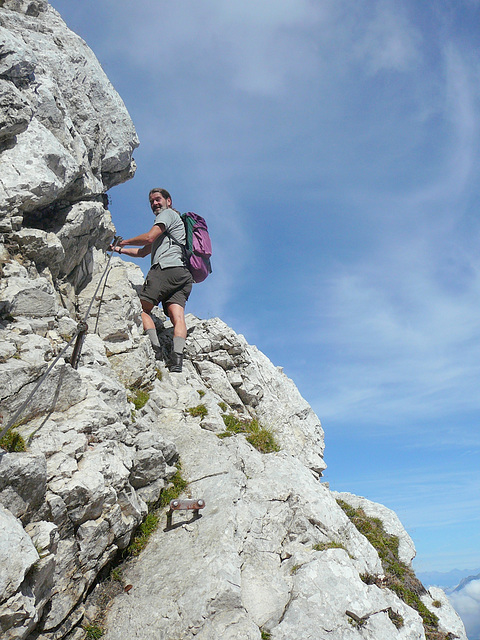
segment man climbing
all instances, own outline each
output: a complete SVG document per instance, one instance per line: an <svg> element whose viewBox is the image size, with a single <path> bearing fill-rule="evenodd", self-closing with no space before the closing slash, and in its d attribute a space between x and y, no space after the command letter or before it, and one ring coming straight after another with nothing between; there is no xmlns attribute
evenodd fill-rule
<svg viewBox="0 0 480 640"><path fill-rule="evenodd" d="M183 354L187 333L184 311L185 305L192 289L193 279L185 265L182 246L185 242L185 229L184 224L178 212L172 208L172 198L166 189L154 188L149 193L150 206L155 217L155 223L149 231L138 236L120 241L114 249L118 253L133 257L144 257L151 254L151 266L140 294L143 327L150 339L157 357L160 353L160 346L151 312L153 308L161 302L164 310L173 324L173 348L169 369L173 372L182 372ZM141 248L124 248L129 245L137 246Z"/></svg>

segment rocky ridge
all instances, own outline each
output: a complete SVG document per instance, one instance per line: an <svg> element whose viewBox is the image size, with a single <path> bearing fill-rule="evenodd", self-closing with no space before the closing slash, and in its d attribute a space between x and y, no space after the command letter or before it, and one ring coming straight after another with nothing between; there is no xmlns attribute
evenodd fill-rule
<svg viewBox="0 0 480 640"><path fill-rule="evenodd" d="M106 255L106 248L115 232L105 198L106 190L134 174L133 152L138 143L129 115L89 48L65 24L45 0L3 0L0 4L0 384L1 431L15 419L14 429L26 441L26 451L0 452L0 631L7 639L80 640L102 618L104 637L170 640L181 638L303 639L308 638L422 640L426 633L420 615L384 584L385 570L377 550L338 505L339 498L382 522L386 531L399 540L399 559L408 566L416 551L396 516L386 508L349 494L333 494L322 480L324 439L318 418L283 371L219 319L202 320L189 316L185 372L172 375L154 356L148 339L142 335L137 289L143 278L139 268ZM173 528L164 530L163 522L142 554L122 567L123 590L107 604L97 597L106 584L98 581L129 545L136 530L177 471L179 459L188 485L185 496L205 498L202 517L192 522L184 513L175 514ZM440 591L421 593L422 601L439 619L437 638L466 638L461 622ZM225 415L244 421L254 419L273 434L280 449L264 455L248 442L244 434L226 430ZM87 318L89 326L77 365L72 366L72 353L81 322ZM167 357L171 342L171 327L158 311L158 332Z"/></svg>

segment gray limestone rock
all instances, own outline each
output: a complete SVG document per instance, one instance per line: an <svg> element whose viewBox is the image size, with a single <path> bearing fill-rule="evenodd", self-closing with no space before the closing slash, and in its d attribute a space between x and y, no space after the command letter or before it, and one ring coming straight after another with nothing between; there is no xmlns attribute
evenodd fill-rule
<svg viewBox="0 0 480 640"><path fill-rule="evenodd" d="M2 637L6 640L22 640L28 637L29 633L38 621L38 616L35 607L33 594L29 591L25 593L19 591L8 600L0 604L0 629L2 632Z"/></svg>
<svg viewBox="0 0 480 640"><path fill-rule="evenodd" d="M40 558L29 536L24 530L18 519L7 509L0 504L0 602L7 600L16 592L24 580L27 573L35 562Z"/></svg>
<svg viewBox="0 0 480 640"><path fill-rule="evenodd" d="M21 133L26 130L33 114L33 109L22 95L13 82L0 79L0 143Z"/></svg>
<svg viewBox="0 0 480 640"><path fill-rule="evenodd" d="M7 315L31 317L37 317L41 318L55 315L57 311L57 303L54 291L50 283L46 278L40 277L33 280L21 277L10 277L0 285L0 313Z"/></svg>
<svg viewBox="0 0 480 640"><path fill-rule="evenodd" d="M40 361L41 368L25 362L22 358L12 363L12 359L0 366L0 371L3 370L6 374L6 380L0 386L0 392L3 397L2 404L3 414L6 419L12 418L23 405L22 420L55 411L65 410L82 401L88 393L77 372L68 365L59 362L41 384L35 398L30 401L28 399L40 381L39 368L41 374L45 373L46 365ZM33 357L40 357L32 350ZM22 386L17 383L23 381Z"/></svg>
<svg viewBox="0 0 480 640"><path fill-rule="evenodd" d="M35 599L35 606L38 618L40 617L44 607L49 602L51 595L51 591L54 585L54 579L56 563L56 556L59 540L59 531L57 526L53 522L39 521L25 526L25 531L29 534L39 555L39 560L35 563L35 567L30 577L30 587Z"/></svg>
<svg viewBox="0 0 480 640"><path fill-rule="evenodd" d="M42 627L45 631L49 631L59 626L67 617L81 600L82 595L86 589L87 581L80 568L78 557L78 542L74 539L60 540L55 558L56 562L53 581L54 585L51 590L49 601L49 611L43 618L42 623Z"/></svg>
<svg viewBox="0 0 480 640"><path fill-rule="evenodd" d="M9 80L15 85L22 86L31 82L37 64L37 60L34 54L26 48L25 43L22 38L0 26L0 76Z"/></svg>
<svg viewBox="0 0 480 640"><path fill-rule="evenodd" d="M21 2L12 0L0 6L0 75L10 86L7 91L14 99L5 113L5 134L17 136L16 144L0 153L3 200L0 204L0 212L10 217L14 211L32 212L46 207L61 198L73 202L104 191L133 175L132 151L139 144L134 129L123 103L105 76L98 62L83 40L68 30L56 11L45 2Z"/></svg>
<svg viewBox="0 0 480 640"><path fill-rule="evenodd" d="M190 332L187 350L202 378L231 408L237 409L243 405L247 411L258 418L260 422L275 432L282 447L305 462L311 469L320 474L326 467L323 457L324 443L324 435L320 422L307 402L302 398L293 382L263 354L256 347L248 345L244 337L237 334L218 318L203 322L191 318L193 328Z"/></svg>
<svg viewBox="0 0 480 640"><path fill-rule="evenodd" d="M21 409L18 427L29 447L28 453L0 455L0 497L23 522L40 552L40 560L27 534L23 532L25 549L32 549L36 560L35 571L27 573L34 561L22 550L25 567L11 578L12 568L1 561L11 588L4 588L0 605L0 626L8 638L25 638L34 630L52 639L69 634L82 619L85 592L119 548L125 548L147 511L145 499L156 499L173 471L170 465L177 457L173 444L149 431L149 409L143 409L145 424L136 426L121 378L144 383L155 379L155 365L147 339L140 334L140 305L121 261L117 261L105 291L105 308L95 293L108 264L103 251L115 233L103 195L108 188L132 176L135 168L131 152L139 144L127 111L86 44L67 28L57 13L43 0L3 0L0 7L0 213L2 276L0 287L0 395L3 425ZM76 371L69 364L73 346L66 345L75 335L78 319L89 310L90 333L86 336ZM64 357L42 378L55 357L63 351ZM12 521L22 533L22 524L11 515Z"/></svg>
<svg viewBox="0 0 480 640"><path fill-rule="evenodd" d="M419 614L405 604L390 591L367 585L362 582L357 572L354 571L346 553L341 550L329 550L307 566L299 568L295 576L295 583L289 605L280 623L272 629L272 640L289 640L293 637L304 638L323 638L330 637L343 640L368 637L381 639L424 640L424 629ZM402 628L397 628L388 615L389 610L402 617L403 624Z"/></svg>
<svg viewBox="0 0 480 640"><path fill-rule="evenodd" d="M129 479L132 486L137 489L141 488L154 483L159 478L165 478L168 476L167 469L167 464L163 452L166 443L161 438L157 438L149 432L143 432L137 435L135 443L137 447L132 468Z"/></svg>
<svg viewBox="0 0 480 640"><path fill-rule="evenodd" d="M88 391L85 399L63 412L69 423L56 412L37 429L31 447L47 457L47 506L38 516L48 515L62 537L56 549L46 552L44 576L33 599L25 602L20 591L12 596L24 608L19 628L24 631L38 625L39 613L43 612L40 628L45 639L74 631L84 612L83 598L100 570L129 542L133 531L147 512L146 501L156 500L172 473L178 450L190 497L202 497L207 505L196 522L183 512L175 512L171 531L161 526L142 555L124 569L124 581L133 585L131 592L119 594L111 604L104 629L107 640L119 638L127 626L132 640L148 637L223 638L259 638L262 628L274 638L304 638L319 631L340 638L360 638L357 625L374 640L421 640L424 632L420 617L389 590L364 583L359 577L365 573L381 578L383 570L377 552L357 530L336 503L336 496L319 479L319 465L310 462L323 454L323 442L306 456L299 445L319 434L315 420L298 393L291 393L292 383L256 349L240 348L243 340L214 321L212 325L189 318L198 351L190 355L182 375L164 374L151 383L150 398L137 424L130 424L126 390L116 377L101 337L87 335L85 355L77 372ZM225 428L222 417L227 371L245 379L245 369L255 370L253 381L269 381L256 407L237 396L235 411L242 416L268 415L278 398L276 433L280 439L285 428L287 435L278 453L260 454L241 433L221 440L217 435ZM405 533L391 511L358 498L375 517L381 517L391 531L405 542L404 561L412 557ZM209 408L205 418L191 416L187 410L202 402ZM208 345L215 345L220 356L215 364L208 361ZM131 323L126 340L134 351L136 324ZM404 626L397 630L391 616L401 616ZM45 530L41 547L49 549ZM287 391L294 404L286 402ZM237 393L231 384L228 393Z"/></svg>
<svg viewBox="0 0 480 640"><path fill-rule="evenodd" d="M66 480L58 478L49 483L50 490L60 496L66 505L69 517L73 524L77 526L88 520L94 520L101 516L105 502L112 497L110 489L106 486L104 478L100 472L93 469L84 470L79 468L70 478Z"/></svg>
<svg viewBox="0 0 480 640"><path fill-rule="evenodd" d="M80 268L87 258L92 259L93 246L106 246L113 236L115 231L111 220L110 214L99 202L82 202L71 205L64 210L60 210L57 215L60 216L61 224L58 220L54 223L53 227L64 249L65 257L60 270L60 275L64 276L72 273L77 268L80 272ZM82 284L82 279L78 272L76 276L77 284ZM96 264L101 268L102 264ZM84 291L82 295L88 295Z"/></svg>
<svg viewBox="0 0 480 640"><path fill-rule="evenodd" d="M54 233L36 229L24 228L12 234L12 239L18 243L23 254L35 262L38 268L47 266L52 276L56 278L60 272L61 266L65 259L65 252L59 238Z"/></svg>
<svg viewBox="0 0 480 640"><path fill-rule="evenodd" d="M78 295L79 313L83 316L92 302L93 296L100 281L102 288L102 295L95 298L91 309L91 314L95 319L95 327L97 335L107 344L111 353L126 351L132 348L140 338L140 322L141 306L137 295L131 286L126 285L127 276L125 266L117 259L112 259L109 270L103 280L101 280L108 262L105 257L99 253L96 257L96 266L92 279L88 284Z"/></svg>
<svg viewBox="0 0 480 640"><path fill-rule="evenodd" d="M183 381L170 375L159 383L154 402L165 405L158 413L157 430L174 441L180 453L183 471L189 482L189 497L204 498L206 505L199 520L192 521L186 513L174 513L172 530L160 528L141 557L128 564L123 579L134 586L131 592L116 597L107 618L106 640L116 640L127 625L132 639L148 636L167 639L173 637L220 639L226 637L259 638L262 629L274 638L289 639L311 637L361 638L363 633L378 640L424 640L424 630L420 616L390 590L363 583L361 574L382 576L382 566L376 551L351 523L337 504L336 497L299 458L286 451L263 455L251 447L242 434L222 440L202 425L202 420L187 418L182 407L188 408L193 398L181 390L184 384L198 389L205 380L189 368ZM389 510L378 505L373 512L376 518L381 516L395 535L404 535L404 561L412 557L404 530ZM404 625L399 629L393 622L400 615ZM210 376L206 383L214 396ZM220 421L218 414L210 422Z"/></svg>
<svg viewBox="0 0 480 640"><path fill-rule="evenodd" d="M31 514L38 509L43 502L45 496L47 475L45 458L42 454L22 453L2 453L0 457L0 502L6 508L16 517L26 521Z"/></svg>

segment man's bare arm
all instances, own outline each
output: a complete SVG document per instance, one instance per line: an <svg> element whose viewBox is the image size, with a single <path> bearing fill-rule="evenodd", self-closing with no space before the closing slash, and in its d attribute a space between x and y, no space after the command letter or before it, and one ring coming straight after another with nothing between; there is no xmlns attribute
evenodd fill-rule
<svg viewBox="0 0 480 640"><path fill-rule="evenodd" d="M119 247L134 246L140 246L151 245L165 230L165 225L160 223L153 226L149 231L145 233L129 239L123 240L119 243Z"/></svg>
<svg viewBox="0 0 480 640"><path fill-rule="evenodd" d="M152 244L149 244L139 248L125 248L119 245L115 246L115 251L122 254L122 255L126 255L130 257L144 257L151 253ZM112 245L109 249L113 249Z"/></svg>

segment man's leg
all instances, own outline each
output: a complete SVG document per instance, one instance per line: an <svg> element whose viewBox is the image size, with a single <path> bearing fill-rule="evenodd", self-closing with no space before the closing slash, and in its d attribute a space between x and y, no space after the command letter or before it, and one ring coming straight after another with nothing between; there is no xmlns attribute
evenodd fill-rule
<svg viewBox="0 0 480 640"><path fill-rule="evenodd" d="M173 325L174 330L173 337L180 337L186 340L187 334L187 330L185 320L184 308L180 305L175 303L170 303L167 307L167 312L170 319Z"/></svg>
<svg viewBox="0 0 480 640"><path fill-rule="evenodd" d="M153 308L153 303L141 299L142 311L142 319L143 327L145 332L149 337L153 347L157 347L160 348L160 346L156 330L155 324L151 315L151 311Z"/></svg>
<svg viewBox="0 0 480 640"><path fill-rule="evenodd" d="M170 369L173 372L181 372L183 360L183 352L187 335L187 330L185 320L184 309L181 305L174 303L167 304L167 313L173 325L174 332L173 335L173 344L172 363Z"/></svg>

